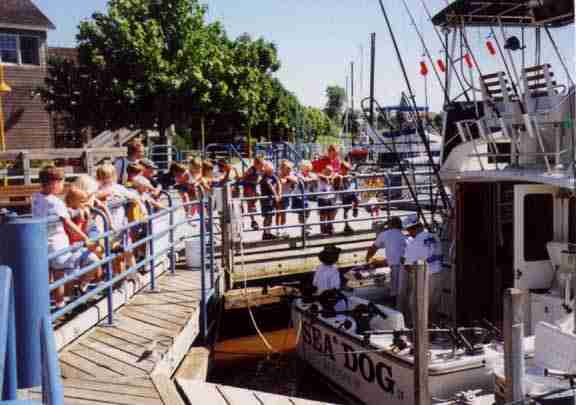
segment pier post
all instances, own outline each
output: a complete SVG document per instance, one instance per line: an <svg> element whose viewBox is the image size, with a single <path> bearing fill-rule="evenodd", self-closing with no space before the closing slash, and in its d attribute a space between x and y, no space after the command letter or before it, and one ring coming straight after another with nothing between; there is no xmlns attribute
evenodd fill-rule
<svg viewBox="0 0 576 405"><path fill-rule="evenodd" d="M42 382L40 327L43 318L50 316L48 249L47 241L48 237L46 219L14 216L9 216L0 217L0 232L2 239L0 246L0 263L13 269L16 334L16 350L18 369L18 388L28 388L40 386Z"/></svg>
<svg viewBox="0 0 576 405"><path fill-rule="evenodd" d="M504 350L506 389L506 401L512 402L521 401L524 397L524 353L523 348L524 326L524 307L523 303L525 294L522 290L513 288L506 290L504 297Z"/></svg>
<svg viewBox="0 0 576 405"><path fill-rule="evenodd" d="M413 274L414 286L412 298L413 299L414 315L413 323L414 327L414 341L415 349L414 378L415 400L415 405L430 405L430 400L428 374L428 360L429 344L428 321L429 295L429 288L428 284L429 276L427 267L423 263L419 263L413 267Z"/></svg>
<svg viewBox="0 0 576 405"><path fill-rule="evenodd" d="M231 276L233 269L233 258L232 249L233 245L231 220L232 222L231 211L231 205L230 184L226 183L222 185L222 210L220 219L221 231L221 237L222 243L221 247L222 251L222 264L224 269L225 291L229 290L231 287Z"/></svg>

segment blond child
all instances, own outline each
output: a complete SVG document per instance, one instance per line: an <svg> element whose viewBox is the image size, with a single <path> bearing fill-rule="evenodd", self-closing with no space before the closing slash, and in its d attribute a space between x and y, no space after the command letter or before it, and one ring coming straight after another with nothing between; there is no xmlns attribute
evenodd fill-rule
<svg viewBox="0 0 576 405"><path fill-rule="evenodd" d="M292 209L303 210L298 213L298 219L300 224L304 224L310 215L310 211L308 209L308 198L303 196L303 194L312 193L316 191L318 179L316 175L313 172L313 167L310 161L304 160L299 164L300 171L297 175L298 184L295 191L295 195L292 199Z"/></svg>
<svg viewBox="0 0 576 405"><path fill-rule="evenodd" d="M335 176L331 165L326 165L321 174L318 174L318 192L323 193L319 195L317 199L319 210L319 215L321 224L320 226L322 234L330 235L334 235L334 227L332 223L328 223L328 221L334 221L337 211L335 207L336 203L336 195L332 193L335 189L334 184L335 180Z"/></svg>
<svg viewBox="0 0 576 405"><path fill-rule="evenodd" d="M280 193L282 197L277 206L276 221L276 225L281 226L286 225L286 212L281 212L289 209L290 205L290 197L293 193L298 183L297 177L292 174L293 164L287 160L282 160L280 164L279 173ZM284 233L282 237L289 237L289 233Z"/></svg>
<svg viewBox="0 0 576 405"><path fill-rule="evenodd" d="M82 242L88 246L92 246L88 237L72 220L64 202L57 196L62 194L64 190L64 173L62 169L52 166L48 166L41 169L39 176L41 191L32 195L32 215L38 218L57 217L56 222L50 223L48 227L48 253L52 254L70 247L70 242L65 226L78 235ZM84 267L97 262L98 258L86 248L61 254L50 260L50 266L53 277L56 281ZM66 292L63 286L53 291L52 295L56 308L62 308L65 304L65 296Z"/></svg>

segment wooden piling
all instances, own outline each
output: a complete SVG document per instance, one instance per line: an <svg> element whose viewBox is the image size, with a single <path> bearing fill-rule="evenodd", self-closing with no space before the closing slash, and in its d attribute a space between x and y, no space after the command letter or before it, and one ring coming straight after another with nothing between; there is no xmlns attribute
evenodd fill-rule
<svg viewBox="0 0 576 405"><path fill-rule="evenodd" d="M414 326L414 336L415 354L414 373L415 405L430 405L428 365L429 339L428 330L429 286L428 282L429 278L427 266L420 263L413 267L414 291L413 290L414 314L413 322Z"/></svg>
<svg viewBox="0 0 576 405"><path fill-rule="evenodd" d="M524 292L519 289L512 288L507 290L504 295L504 320L503 329L504 337L504 353L505 367L506 389L506 401L512 402L521 401L524 397L524 352L523 348L524 326Z"/></svg>

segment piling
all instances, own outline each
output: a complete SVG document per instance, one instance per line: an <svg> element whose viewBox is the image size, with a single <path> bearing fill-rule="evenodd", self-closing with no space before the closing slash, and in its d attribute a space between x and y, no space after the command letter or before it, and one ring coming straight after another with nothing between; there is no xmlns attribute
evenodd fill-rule
<svg viewBox="0 0 576 405"><path fill-rule="evenodd" d="M524 294L522 290L513 288L506 290L504 297L504 350L506 389L506 400L510 402L521 401L524 397L524 374L525 366L523 345L524 329Z"/></svg>
<svg viewBox="0 0 576 405"><path fill-rule="evenodd" d="M19 366L17 376L18 388L22 389L40 386L42 382L40 331L40 326L43 319L50 316L49 311L49 292L47 232L47 219L24 217L6 216L0 219L0 232L2 239L0 246L0 263L11 268L13 272L16 334L16 359Z"/></svg>
<svg viewBox="0 0 576 405"><path fill-rule="evenodd" d="M429 343L428 324L429 294L429 286L428 284L429 276L427 267L420 263L413 267L414 287L413 296L415 312L413 321L414 327L415 362L414 365L415 370L414 378L414 382L416 405L430 405L428 362Z"/></svg>

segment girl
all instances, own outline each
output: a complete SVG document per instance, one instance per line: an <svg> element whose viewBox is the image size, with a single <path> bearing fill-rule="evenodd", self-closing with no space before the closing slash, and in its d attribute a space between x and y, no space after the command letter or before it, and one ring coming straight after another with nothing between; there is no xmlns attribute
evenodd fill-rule
<svg viewBox="0 0 576 405"><path fill-rule="evenodd" d="M303 160L300 164L300 173L297 175L298 185L295 192L295 195L292 200L292 207L295 209L305 210L298 212L298 219L300 224L304 224L310 215L310 211L308 209L308 198L302 196L303 194L312 193L316 191L318 179L316 175L312 171L312 164L308 160Z"/></svg>

